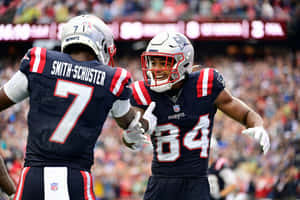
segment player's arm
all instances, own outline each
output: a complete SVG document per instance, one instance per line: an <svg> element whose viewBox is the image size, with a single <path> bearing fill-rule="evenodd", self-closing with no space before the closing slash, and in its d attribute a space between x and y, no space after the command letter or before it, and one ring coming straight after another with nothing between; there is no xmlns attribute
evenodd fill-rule
<svg viewBox="0 0 300 200"><path fill-rule="evenodd" d="M122 129L127 129L131 126L130 125L136 116L139 110L138 111L136 107L133 108L130 104L129 100L116 100L116 102L114 103L111 111L114 118L118 124ZM144 118L139 118L139 120L138 120L141 124L141 125L144 130L148 130L149 129L148 122L149 121ZM144 112L141 113L144 114Z"/></svg>
<svg viewBox="0 0 300 200"><path fill-rule="evenodd" d="M15 193L16 192L16 188L15 185L12 180L7 171L6 166L2 157L0 155L0 186L3 191L8 195L11 195Z"/></svg>
<svg viewBox="0 0 300 200"><path fill-rule="evenodd" d="M4 91L3 86L0 90L0 112L11 106L15 104L12 100L9 99Z"/></svg>
<svg viewBox="0 0 300 200"><path fill-rule="evenodd" d="M253 110L247 105L243 102L237 98L233 97L227 89L224 89L218 96L215 101L215 104L217 107L219 109L227 115L247 127L248 128L241 133L243 133L249 135L253 137L260 142L260 144L263 148L264 153L265 153L269 150L270 146L269 136L263 127L263 121L261 117Z"/></svg>
<svg viewBox="0 0 300 200"><path fill-rule="evenodd" d="M123 129L127 129L130 125L130 124L135 117L137 113L138 110L136 108L130 107L127 113L121 117L115 117L115 119L119 126ZM139 120L142 126L143 129L144 127L144 130L148 130L148 121L143 118L140 118ZM142 112L141 114L143 114Z"/></svg>
<svg viewBox="0 0 300 200"><path fill-rule="evenodd" d="M239 122L248 128L258 126L263 126L263 121L261 117L253 110L247 105L243 102L237 98L231 95L229 91L225 88L218 96L215 101L216 106L223 112L230 117L235 120Z"/></svg>
<svg viewBox="0 0 300 200"><path fill-rule="evenodd" d="M126 146L132 149L136 149L138 144L144 143L148 143L147 138L144 134L146 132L151 132L155 129L157 119L152 113L155 107L155 103L150 104L148 108L147 108L145 112L141 112L131 106L129 100L117 100L113 105L112 110L112 114L119 126L125 130L122 139Z"/></svg>

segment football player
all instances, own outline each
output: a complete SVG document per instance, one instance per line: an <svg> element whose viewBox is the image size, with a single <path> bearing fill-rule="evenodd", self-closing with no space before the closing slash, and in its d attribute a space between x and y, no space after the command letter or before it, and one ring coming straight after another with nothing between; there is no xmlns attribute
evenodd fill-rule
<svg viewBox="0 0 300 200"><path fill-rule="evenodd" d="M236 176L233 170L229 164L229 160L221 154L217 140L213 137L212 136L210 143L210 155L209 162L208 179L210 187L210 196L212 200L217 200L234 199L235 194L238 184L237 186L237 181Z"/></svg>
<svg viewBox="0 0 300 200"><path fill-rule="evenodd" d="M153 147L152 175L149 179L146 191L144 197L145 200L175 200L204 200L209 199L209 185L207 176L210 139L212 133L215 114L218 108L227 115L242 124L247 128L243 133L254 137L261 144L264 154L268 151L270 146L268 134L263 127L263 121L261 117L247 105L238 99L232 96L228 89L225 88L225 83L221 74L213 68L205 68L191 73L192 69L194 53L194 49L191 43L183 34L176 32L161 32L154 37L149 43L145 51L141 56L142 69L144 77L144 81L137 81L132 84L133 94L131 98L131 104L138 107L141 112L153 101L157 103L153 113L157 118L157 126L151 136Z"/></svg>
<svg viewBox="0 0 300 200"><path fill-rule="evenodd" d="M115 50L112 32L104 22L95 16L91 15L81 15L70 19L63 27L61 41L61 52L51 51L44 48L35 47L29 50L21 61L20 70L0 89L0 111L21 101L29 96L30 109L28 115L28 136L24 168L21 174L14 200L91 200L95 199L90 171L93 160L93 149L107 116L110 111L122 129L126 129L126 138L132 147L131 139L141 142L146 138L142 134L144 130L149 131L155 127L155 118L149 109L143 117L131 108L129 98L132 94L129 85L131 81L131 75L123 68L112 68ZM151 109L156 106L153 102ZM152 119L151 124L148 119Z"/></svg>

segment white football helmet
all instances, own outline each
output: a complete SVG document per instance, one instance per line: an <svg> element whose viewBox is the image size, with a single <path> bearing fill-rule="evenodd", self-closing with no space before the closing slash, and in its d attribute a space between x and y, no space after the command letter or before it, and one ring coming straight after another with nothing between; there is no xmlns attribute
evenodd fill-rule
<svg viewBox="0 0 300 200"><path fill-rule="evenodd" d="M190 41L182 34L178 32L161 32L154 37L149 43L147 47L145 52L141 56L142 69L145 81L148 86L150 86L150 89L156 92L164 92L171 89L173 85L180 81L184 79L187 71L190 70L193 63L194 55L194 49ZM162 57L166 59L166 64L165 68L159 70L166 71L170 71L168 78L163 80L156 78L157 73L157 69L152 68L151 57ZM171 62L171 67L167 67L167 62Z"/></svg>
<svg viewBox="0 0 300 200"><path fill-rule="evenodd" d="M61 46L61 50L63 53L67 46L74 44L82 44L87 46L91 48L94 52L99 60L105 64L113 66L113 56L116 51L114 44L113 34L110 29L102 20L97 17L93 15L81 15L72 18L65 24L63 25L61 39L62 43Z"/></svg>

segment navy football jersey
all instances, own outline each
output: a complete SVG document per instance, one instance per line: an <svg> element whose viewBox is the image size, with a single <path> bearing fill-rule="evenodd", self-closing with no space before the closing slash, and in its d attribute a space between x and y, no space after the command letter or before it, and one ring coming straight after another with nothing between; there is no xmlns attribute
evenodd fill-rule
<svg viewBox="0 0 300 200"><path fill-rule="evenodd" d="M209 149L210 138L213 126L213 120L217 109L214 102L218 95L225 88L223 78L216 70L209 68L205 68L203 70L189 74L184 83L183 88L179 91L178 96L171 97L165 93L157 93L153 91L142 81L134 82L131 86L133 90L133 95L131 98L131 104L144 109L149 105L151 101L157 102L154 112L158 119L155 131L151 136L154 151L154 155L152 163L152 171L153 175L170 176L207 176Z"/></svg>
<svg viewBox="0 0 300 200"><path fill-rule="evenodd" d="M89 170L93 162L93 149L108 114L113 104L117 99L124 100L129 99L132 93L130 87L128 87L131 82L131 76L125 69L119 68L112 68L103 64L96 60L90 61L74 61L70 55L59 52L47 50L43 48L36 47L29 50L22 60L20 70L27 76L30 108L28 115L28 135L25 162L25 166L67 166L84 170Z"/></svg>

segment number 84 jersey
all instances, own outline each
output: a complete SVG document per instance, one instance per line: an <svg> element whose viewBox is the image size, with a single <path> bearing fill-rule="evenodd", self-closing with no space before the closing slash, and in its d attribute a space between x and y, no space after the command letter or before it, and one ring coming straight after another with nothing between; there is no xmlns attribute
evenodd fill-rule
<svg viewBox="0 0 300 200"><path fill-rule="evenodd" d="M152 143L154 148L153 153L152 171L153 175L170 176L197 176L201 177L207 175L210 139L213 127L213 121L217 108L213 103L225 86L222 76L215 70L211 68L206 68L199 71L188 74L183 86L176 96L172 96L167 93L157 93L153 91L142 81L134 82L132 85L133 96L131 98L131 104L144 109L149 105L151 101L156 101L156 106L154 113L158 119L156 130L151 136Z"/></svg>

